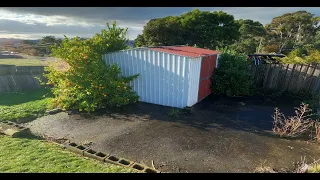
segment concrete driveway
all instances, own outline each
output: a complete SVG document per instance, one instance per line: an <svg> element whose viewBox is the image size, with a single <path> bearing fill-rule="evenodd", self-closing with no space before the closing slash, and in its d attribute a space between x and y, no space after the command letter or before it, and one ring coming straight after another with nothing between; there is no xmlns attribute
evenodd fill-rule
<svg viewBox="0 0 320 180"><path fill-rule="evenodd" d="M281 139L271 133L273 107L257 105L249 102L242 103L230 101L212 101L206 100L194 106L192 114L184 114L175 119L166 115L171 108L144 103L129 106L117 111L104 112L88 117L77 115L69 115L65 112L43 117L27 124L33 133L44 134L58 138L65 137L79 143L87 143L91 142L94 149L146 164L151 167L152 160L156 168L165 172L251 172L257 167L263 164L277 169L282 168L294 169L293 163L301 160L304 155L309 161L320 158L320 146L306 141ZM294 111L291 107L288 111Z"/></svg>

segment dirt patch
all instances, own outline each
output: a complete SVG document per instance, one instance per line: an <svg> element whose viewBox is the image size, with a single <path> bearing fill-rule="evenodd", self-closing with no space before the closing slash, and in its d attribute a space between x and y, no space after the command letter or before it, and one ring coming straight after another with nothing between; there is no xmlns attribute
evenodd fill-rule
<svg viewBox="0 0 320 180"><path fill-rule="evenodd" d="M118 157L123 157L152 167L152 160L156 169L166 172L253 172L263 161L266 166L274 168L294 168L293 163L299 161L304 155L311 163L315 159L320 158L320 146L306 141L282 139L275 136L270 132L272 125L272 115L274 107L270 106L260 106L255 103L241 100L241 102L233 101L227 102L223 99L214 101L210 100L203 101L195 106L191 115L182 115L177 118L171 118L166 114L171 108L144 103L125 107L117 111L107 112L102 111L89 117L85 117L75 114L60 113L43 117L27 124L31 131L38 134L45 134L59 138L64 137L81 144L90 142L90 146L95 150L116 155ZM293 111L293 107L281 109L284 113Z"/></svg>

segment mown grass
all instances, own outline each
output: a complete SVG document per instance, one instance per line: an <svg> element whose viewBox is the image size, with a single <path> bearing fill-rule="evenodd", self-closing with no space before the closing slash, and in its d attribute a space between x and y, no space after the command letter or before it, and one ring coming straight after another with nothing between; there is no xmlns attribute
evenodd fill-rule
<svg viewBox="0 0 320 180"><path fill-rule="evenodd" d="M8 65L25 66L46 66L48 65L48 61L43 61L39 59L19 59L13 58L10 58L6 59L0 59L0 65Z"/></svg>
<svg viewBox="0 0 320 180"><path fill-rule="evenodd" d="M5 93L0 94L0 106L8 106L22 104L28 102L36 101L37 100L41 100L47 97L51 97L51 94L49 89L37 89L35 90L31 90L23 92Z"/></svg>
<svg viewBox="0 0 320 180"><path fill-rule="evenodd" d="M44 115L47 109L51 94L50 94L48 90L44 89L39 89L41 90L36 90L25 92L0 94L0 121L9 120L9 121L22 122L26 122L32 120L36 118Z"/></svg>
<svg viewBox="0 0 320 180"><path fill-rule="evenodd" d="M134 170L127 168L110 164L104 163L90 159L82 157L62 149L57 145L53 143L45 142L41 140L21 139L4 136L0 135L0 172L12 172L45 173L61 173L84 172L90 173L91 172L106 172L110 173L131 172L135 172Z"/></svg>
<svg viewBox="0 0 320 180"><path fill-rule="evenodd" d="M111 164L101 163L98 161L82 157L68 151L62 149L56 144L37 139L15 138L0 135L0 172L8 172L51 173L94 172L106 172L110 173L131 172L136 172L132 169ZM18 122L25 122L29 120L33 120L38 117L44 115L49 101L51 97L51 95L48 90L43 89L25 92L0 94L0 121L8 120Z"/></svg>

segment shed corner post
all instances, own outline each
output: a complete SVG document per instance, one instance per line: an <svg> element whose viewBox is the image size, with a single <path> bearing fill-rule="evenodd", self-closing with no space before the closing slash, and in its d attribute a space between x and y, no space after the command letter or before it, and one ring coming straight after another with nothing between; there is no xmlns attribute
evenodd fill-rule
<svg viewBox="0 0 320 180"><path fill-rule="evenodd" d="M219 59L221 55L221 53L218 53L216 59L216 67L214 68L218 68L219 63Z"/></svg>

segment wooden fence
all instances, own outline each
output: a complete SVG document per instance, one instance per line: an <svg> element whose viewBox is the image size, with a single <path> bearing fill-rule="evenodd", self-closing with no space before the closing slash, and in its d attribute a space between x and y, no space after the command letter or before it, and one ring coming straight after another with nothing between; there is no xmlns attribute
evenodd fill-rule
<svg viewBox="0 0 320 180"><path fill-rule="evenodd" d="M46 80L43 76L44 71L44 67L42 66L26 66L4 65L0 65L0 93L2 93L15 92L28 90L41 88L42 87L36 77L38 77L44 81Z"/></svg>
<svg viewBox="0 0 320 180"><path fill-rule="evenodd" d="M320 92L320 65L316 63L312 64L303 65L295 64L271 64L253 65L250 67L252 72L253 77L256 83L258 83L263 88L276 90L283 91L285 90L292 91L309 90L318 93Z"/></svg>

